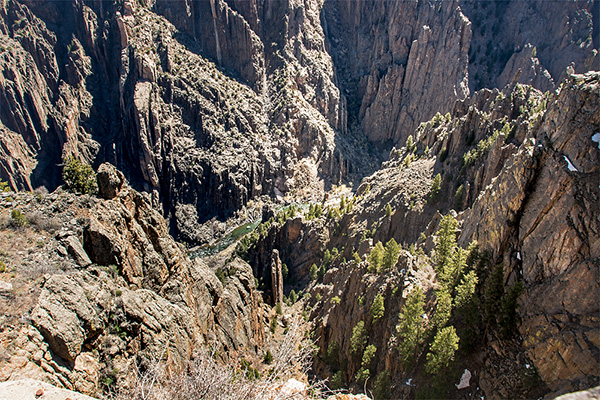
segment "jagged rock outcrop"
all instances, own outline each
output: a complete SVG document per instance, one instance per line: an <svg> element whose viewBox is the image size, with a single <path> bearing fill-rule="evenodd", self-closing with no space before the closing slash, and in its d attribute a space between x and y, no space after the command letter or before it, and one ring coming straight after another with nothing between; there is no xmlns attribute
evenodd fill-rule
<svg viewBox="0 0 600 400"><path fill-rule="evenodd" d="M97 174L98 192L101 197L108 200L115 198L118 194L126 181L122 173L109 163L104 163L98 167Z"/></svg>
<svg viewBox="0 0 600 400"><path fill-rule="evenodd" d="M550 73L542 66L537 58L537 47L534 54L534 47L530 44L526 44L520 52L515 52L508 61L501 74L497 79L497 86L501 88L515 81L521 83L530 85L543 92L552 90L555 85Z"/></svg>
<svg viewBox="0 0 600 400"><path fill-rule="evenodd" d="M4 348L10 362L0 361L2 380L29 377L47 380L58 386L93 394L100 393L103 377L124 380L133 363L149 363L168 353L167 362L177 369L193 357L195 351L208 344L234 358L236 354L255 353L264 340L264 314L261 297L256 288L251 268L239 258L232 257L226 261L227 275L221 282L215 275L215 268L225 268L219 262L211 268L200 258L190 261L181 245L173 240L163 219L138 192L117 179L116 197L106 200L63 193L37 197L32 194L19 197L20 208L26 217L39 211L63 213L71 225L53 236L38 239L57 243L53 257L73 259L71 268L65 266L63 271L51 269L31 291L30 305L24 304L22 312L30 312L32 325L19 330L20 323L0 332L9 347ZM79 242L79 253L73 254L63 248L73 241ZM111 166L105 164L100 170L117 177L121 174ZM80 258L85 255L94 263L81 269ZM46 226L39 219L34 221L39 230ZM83 236L84 246L78 241Z"/></svg>
<svg viewBox="0 0 600 400"><path fill-rule="evenodd" d="M516 2L480 2L460 1L460 7L472 23L473 34L470 51L469 63L470 89L479 89L483 87L501 87L506 81L501 74L514 60L510 59L516 57L523 60L521 67L526 74L526 69L535 64L536 58L539 62L541 71L547 70L556 84L559 82L566 68L573 63L575 67L574 72L582 73L591 69L598 70L598 64L590 67L588 60L598 48L599 44L595 38L598 28L594 26L599 14L592 2L555 3L540 1L534 1L523 5ZM536 54L531 57L524 57L523 51L530 46L536 49ZM543 87L534 86L540 90L547 90Z"/></svg>
<svg viewBox="0 0 600 400"><path fill-rule="evenodd" d="M283 284L282 265L281 261L279 257L279 253L275 248L272 252L271 261L271 291L274 305L281 304L283 300Z"/></svg>
<svg viewBox="0 0 600 400"><path fill-rule="evenodd" d="M502 172L480 196L469 212L465 213L463 240L474 238L484 246L494 250L508 268L506 280L523 279L525 286L520 313L522 321L520 328L524 349L534 362L543 380L555 391L569 391L581 389L594 385L598 378L596 370L599 348L594 329L598 307L597 299L600 294L597 265L600 254L600 225L590 212L598 207L599 152L591 138L600 128L598 109L600 105L600 76L597 72L584 75L575 75L566 81L559 95L552 99L536 134L535 141L529 141L510 159Z"/></svg>
<svg viewBox="0 0 600 400"><path fill-rule="evenodd" d="M311 309L317 326L321 356L314 366L319 373L352 385L362 364L358 355L344 363L332 359L332 354L349 355L351 330L362 319L368 341L384 354L369 366L371 378L384 370L391 371L396 395L409 398L429 384L430 375L419 373L423 359L412 369L406 369L398 357L395 330L402 301L393 299L418 284L425 291L425 313L434 319L440 279L431 267L438 229L443 214L451 214L459 221L458 242L465 249L475 239L479 245L481 264L475 268L480 277L477 292L484 303L490 295L488 278L496 265L504 265L500 279L500 296L511 291L517 281L524 285L515 312L515 333L508 335L492 321L478 328L475 321L468 325L477 332L462 339L475 348L469 357L460 356L457 370L469 369L476 384L465 390L472 396L500 397L556 395L597 385L598 347L594 329L600 288L598 284L598 227L592 211L597 208L599 175L597 159L600 155L597 144L600 73L571 76L557 93L545 95L533 88L513 82L502 91L480 90L470 99L456 103L452 115L438 115L415 130L413 145L392 151L383 168L364 180L353 198L328 200L322 218L309 221L296 217L272 226L273 231L257 241L255 263L270 254L269 243L279 246L282 261L288 263L291 273L303 271L296 251L286 252L304 242L298 238L319 237L318 246L310 252L327 255L327 260L317 264L319 284L309 283ZM377 240L386 243L391 237L410 249L392 269L379 274L365 262ZM384 316L374 324L372 305L378 292L384 296ZM308 276L306 268L292 287ZM418 381L415 389L406 382L410 378ZM295 232L295 240L288 240L289 232Z"/></svg>

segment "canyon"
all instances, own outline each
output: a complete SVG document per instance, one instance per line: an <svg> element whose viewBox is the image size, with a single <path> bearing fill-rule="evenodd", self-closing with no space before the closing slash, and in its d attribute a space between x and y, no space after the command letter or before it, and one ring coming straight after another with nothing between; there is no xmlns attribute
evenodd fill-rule
<svg viewBox="0 0 600 400"><path fill-rule="evenodd" d="M311 364L295 377L378 398L548 398L600 386L600 226L596 210L600 209L600 69L597 1L449 1L243 0L61 1L7 0L0 4L0 180L7 183L1 198L2 236L0 381L33 378L96 397L113 389L134 390L132 366L145 373L157 362L171 375L184 372L210 348L217 362L263 377L269 376L266 352L276 354L297 319L315 347ZM403 354L402 324L415 292L423 292L423 335L409 364ZM70 159L92 166L97 193L77 194L63 180L63 169ZM461 339L442 373L430 373L435 338L446 328L455 329ZM446 282L441 243L449 239L455 284ZM469 276L478 279L469 291L468 313L456 304L459 289ZM445 323L439 323L445 290L452 302ZM392 249L397 246L383 268L377 260L378 248ZM469 371L471 384L459 389L462 371ZM442 234L451 223L451 236Z"/></svg>

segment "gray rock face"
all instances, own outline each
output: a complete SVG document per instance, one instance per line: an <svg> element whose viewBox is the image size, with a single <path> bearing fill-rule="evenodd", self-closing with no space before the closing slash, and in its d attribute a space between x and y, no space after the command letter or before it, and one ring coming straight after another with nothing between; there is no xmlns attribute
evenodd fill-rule
<svg viewBox="0 0 600 400"><path fill-rule="evenodd" d="M82 267L86 267L92 263L78 238L74 236L68 236L62 241L65 245L67 251L73 258L78 265Z"/></svg>
<svg viewBox="0 0 600 400"><path fill-rule="evenodd" d="M122 187L126 182L122 173L109 163L102 163L97 170L97 178L99 195L105 199L112 199L117 196Z"/></svg>
<svg viewBox="0 0 600 400"><path fill-rule="evenodd" d="M402 143L420 122L428 120L437 112L445 113L450 110L457 99L464 99L469 95L468 74L468 54L471 37L471 24L455 1L435 4L423 2L388 1L382 2L329 1L325 5L325 16L333 45L332 53L342 79L342 86L350 95L354 114L364 132L372 141Z"/></svg>

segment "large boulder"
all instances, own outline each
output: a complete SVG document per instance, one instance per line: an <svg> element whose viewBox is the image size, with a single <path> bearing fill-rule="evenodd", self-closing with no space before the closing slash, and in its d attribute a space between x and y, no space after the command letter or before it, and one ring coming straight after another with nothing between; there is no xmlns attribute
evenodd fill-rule
<svg viewBox="0 0 600 400"><path fill-rule="evenodd" d="M115 167L108 163L104 163L99 166L97 173L98 192L101 197L105 199L112 199L116 197L126 182L124 175Z"/></svg>

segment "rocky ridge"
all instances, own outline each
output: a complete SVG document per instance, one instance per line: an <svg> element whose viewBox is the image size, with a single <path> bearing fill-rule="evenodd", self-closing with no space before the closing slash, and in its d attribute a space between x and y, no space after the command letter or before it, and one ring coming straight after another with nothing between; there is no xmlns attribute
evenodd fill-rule
<svg viewBox="0 0 600 400"><path fill-rule="evenodd" d="M125 380L134 363L140 368L148 368L150 362L164 358L173 367L184 365L201 346L211 345L221 349L231 361L240 354L253 353L265 343L264 320L266 315L249 266L235 257L227 261L227 268L234 272L220 282L213 269L200 259L190 261L183 248L170 237L164 219L136 192L125 183L122 188L112 186L112 198L106 200L63 193L33 196L19 193L4 209L3 218L12 221L5 213L11 209L19 209L32 222L17 233L16 237L28 236L49 257L42 275L28 272L27 265L35 266L35 249L14 254L10 251L3 254L4 275L12 274L16 287L2 293L3 337L2 379L34 378L46 380L60 387L95 395L116 381ZM40 214L33 220L34 210L53 211L54 219L51 225ZM103 163L101 170L119 176L115 168ZM89 257L85 263L73 253Z"/></svg>

